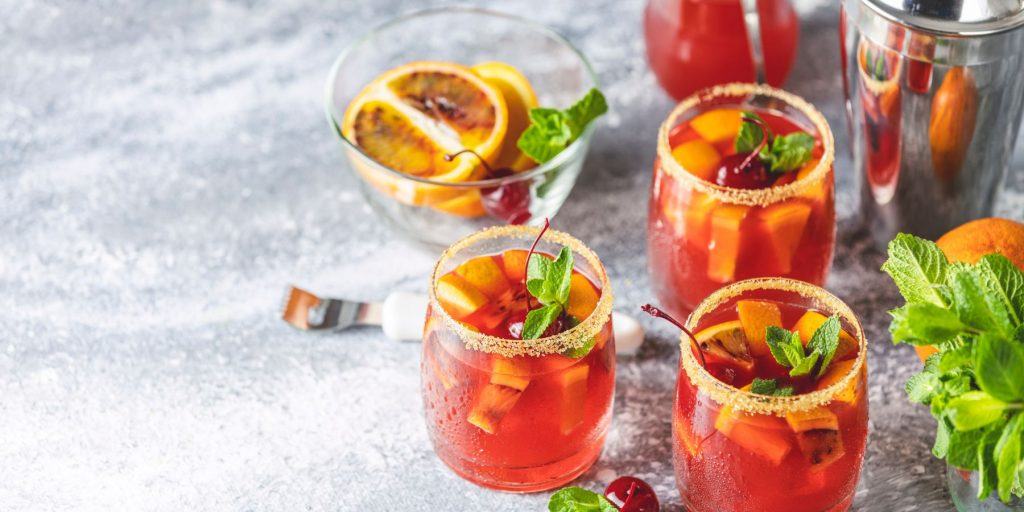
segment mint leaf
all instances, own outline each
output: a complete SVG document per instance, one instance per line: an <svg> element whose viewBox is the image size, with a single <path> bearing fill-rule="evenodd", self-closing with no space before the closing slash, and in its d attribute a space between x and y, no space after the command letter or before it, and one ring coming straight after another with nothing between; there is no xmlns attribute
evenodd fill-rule
<svg viewBox="0 0 1024 512"><path fill-rule="evenodd" d="M916 345L922 345L935 344L954 339L960 335L967 327L960 320L956 313L932 303L911 303L889 312L893 318L889 329L894 343L907 342Z"/></svg>
<svg viewBox="0 0 1024 512"><path fill-rule="evenodd" d="M771 172L776 173L788 172L800 168L810 159L815 140L810 134L803 132L795 132L787 135L774 137L769 147L762 150L759 156Z"/></svg>
<svg viewBox="0 0 1024 512"><path fill-rule="evenodd" d="M821 364L817 373L819 379L826 371L833 358L836 351L839 345L839 336L841 328L838 316L833 314L814 332L806 348L821 356Z"/></svg>
<svg viewBox="0 0 1024 512"><path fill-rule="evenodd" d="M981 429L965 431L952 430L949 435L948 448L946 456L947 462L955 467L967 470L977 470L978 458L977 459L978 447L985 434L986 430Z"/></svg>
<svg viewBox="0 0 1024 512"><path fill-rule="evenodd" d="M567 304L569 296L572 272L574 265L574 261L572 252L569 248L563 247L560 252L558 257L550 266L547 280L550 284L551 291L555 301L563 305Z"/></svg>
<svg viewBox="0 0 1024 512"><path fill-rule="evenodd" d="M617 512L618 508L602 495L593 492L579 487L566 487L554 493L549 500L548 508L549 512Z"/></svg>
<svg viewBox="0 0 1024 512"><path fill-rule="evenodd" d="M810 374L821 355L816 351L807 356L802 359L790 370L789 374L794 377Z"/></svg>
<svg viewBox="0 0 1024 512"><path fill-rule="evenodd" d="M906 384L905 389L909 399L914 402L924 404L928 404L933 394L941 388L941 384L937 375L933 373L921 372L910 377Z"/></svg>
<svg viewBox="0 0 1024 512"><path fill-rule="evenodd" d="M525 340L540 338L554 320L562 311L562 304L554 303L528 312L524 324L521 338Z"/></svg>
<svg viewBox="0 0 1024 512"><path fill-rule="evenodd" d="M1003 307L992 306L994 310L1007 312L1007 320L1015 328L1021 326L1024 321L1024 272L1013 264L1010 260L999 254L990 254L982 257L976 265L984 287L990 293L986 296Z"/></svg>
<svg viewBox="0 0 1024 512"><path fill-rule="evenodd" d="M977 364L975 371L977 381L980 388L993 397L1006 402L1010 402L1024 400L1024 346L987 333L980 336L975 347L975 356Z"/></svg>
<svg viewBox="0 0 1024 512"><path fill-rule="evenodd" d="M881 269L890 275L901 293L908 303L928 303L943 307L947 305L938 287L945 285L948 261L940 249L932 242L908 234L900 233L888 246L888 258Z"/></svg>
<svg viewBox="0 0 1024 512"><path fill-rule="evenodd" d="M751 393L772 396L792 396L795 390L790 386L779 388L775 379L768 379L754 378L750 386Z"/></svg>
<svg viewBox="0 0 1024 512"><path fill-rule="evenodd" d="M939 459L943 459L947 457L949 444L951 439L951 428L945 419L940 417L938 419L936 435L932 450L933 455Z"/></svg>
<svg viewBox="0 0 1024 512"><path fill-rule="evenodd" d="M947 405L946 415L957 430L964 431L977 429L1000 419L1007 407L1006 403L997 399L982 391L971 391L951 400Z"/></svg>
<svg viewBox="0 0 1024 512"><path fill-rule="evenodd" d="M741 113L741 125L734 144L737 153L750 153L757 149L765 135L761 127L757 124L747 120L755 119L763 122L763 119L755 113L745 111Z"/></svg>
<svg viewBox="0 0 1024 512"><path fill-rule="evenodd" d="M547 162L559 154L580 136L588 124L607 111L607 103L603 95L593 87L584 97L564 111L550 108L534 108L529 111L530 124L517 140L517 147L525 154L539 163Z"/></svg>
<svg viewBox="0 0 1024 512"><path fill-rule="evenodd" d="M994 453L996 460L996 471L998 478L997 488L1000 499L1005 502L1009 501L1011 489L1018 474L1018 470L1022 460L1022 435L1024 435L1024 413L1017 412L1003 429L1001 436L995 446Z"/></svg>
<svg viewBox="0 0 1024 512"><path fill-rule="evenodd" d="M803 349L798 336L794 333L777 326L768 326L766 333L766 341L773 356L779 364L785 367L791 368L797 364L803 359ZM799 349L794 345L799 344Z"/></svg>
<svg viewBox="0 0 1024 512"><path fill-rule="evenodd" d="M988 428L980 440L977 447L977 470L979 474L979 479L978 500L984 500L995 490L998 480L995 455L995 446L1000 437L1002 432L1002 428Z"/></svg>
<svg viewBox="0 0 1024 512"><path fill-rule="evenodd" d="M956 311L963 323L979 330L988 330L1010 335L1016 327L1013 317L1012 304L1007 303L993 277L983 277L984 271L979 267L956 265L951 267L949 278Z"/></svg>

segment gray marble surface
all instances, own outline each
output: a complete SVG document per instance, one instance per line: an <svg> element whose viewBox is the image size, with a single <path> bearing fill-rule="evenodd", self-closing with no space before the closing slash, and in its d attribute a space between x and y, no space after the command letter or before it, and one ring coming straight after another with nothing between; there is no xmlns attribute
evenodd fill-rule
<svg viewBox="0 0 1024 512"><path fill-rule="evenodd" d="M190 2L0 0L0 351L0 510L190 510L515 511L544 509L548 495L511 495L482 490L455 477L433 456L423 424L418 379L419 346L386 341L375 329L321 337L292 331L276 318L283 288L289 281L338 296L378 300L394 289L423 290L434 256L391 236L362 202L322 113L322 84L334 56L372 23L422 4L397 0ZM483 2L496 9L530 14L564 33L590 56L604 83L614 111L596 136L583 177L556 221L597 249L612 276L619 309L630 311L651 298L644 261L645 204L657 126L672 104L656 87L643 59L639 0ZM918 366L910 349L888 344L885 310L896 303L895 289L876 271L883 258L851 231L857 184L846 160L837 53L836 1L800 3L803 29L799 61L787 87L821 106L838 134L841 160L837 164L841 239L828 287L851 304L867 327L871 342L871 439L855 509L865 511L948 510L940 463L929 457L932 423L925 411L906 403L901 384ZM578 483L597 490L613 474L633 474L652 482L669 510L680 510L670 460L670 415L677 351L672 329L644 319L650 337L637 358L620 360L614 424L603 457ZM1020 218L1024 209L1024 178L1019 171L1007 185L996 212Z"/></svg>

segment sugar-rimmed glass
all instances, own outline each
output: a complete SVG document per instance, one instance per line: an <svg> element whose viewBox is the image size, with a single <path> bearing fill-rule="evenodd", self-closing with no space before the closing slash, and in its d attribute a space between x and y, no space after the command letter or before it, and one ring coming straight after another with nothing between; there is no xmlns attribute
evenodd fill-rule
<svg viewBox="0 0 1024 512"><path fill-rule="evenodd" d="M697 332L735 313L734 305L740 300L754 299L772 301L795 312L812 309L826 315L838 315L842 328L859 343L857 358L847 360L844 374L822 388L808 393L785 397L754 394L721 381L704 368L688 335L681 335L680 367L673 419L673 452L676 478L685 508L693 512L744 511L828 512L847 510L851 505L864 454L868 426L866 342L862 327L848 306L825 290L804 282L781 278L766 278L741 281L720 289L701 302L685 323L690 332ZM816 455L830 459L827 464L816 464L814 452L807 454L806 445L790 424L791 415L823 410L838 423L837 442L830 445L834 450Z"/></svg>
<svg viewBox="0 0 1024 512"><path fill-rule="evenodd" d="M553 159L530 170L503 178L461 182L446 182L408 175L380 164L362 152L357 145L343 136L340 128L345 108L366 85L383 72L401 65L420 60L447 61L470 65L491 61L503 62L514 66L528 78L537 94L540 106L561 108L569 106L597 84L596 75L584 56L564 38L548 28L520 17L472 7L439 7L413 12L384 23L345 49L335 62L326 85L326 107L328 120L340 139L351 170L355 172L361 192L376 214L405 236L441 248L483 227L506 223L510 219L494 215L492 205L502 194L526 194L529 208L514 222L535 225L555 215L568 196L581 170L594 128L592 123L577 140Z"/></svg>
<svg viewBox="0 0 1024 512"><path fill-rule="evenodd" d="M527 250L541 229L522 226L505 226L485 229L456 243L443 253L433 273L424 339L421 373L427 428L437 456L459 475L479 485L512 492L534 492L558 487L582 474L599 456L611 420L614 386L615 354L611 315L613 297L607 275L597 255L578 240L565 233L548 230L536 245L539 253L556 254L561 247L568 247L575 256L575 269L600 289L594 311L575 327L556 335L532 340L507 339L484 334L456 320L440 303L437 290L439 281L463 263L479 256L500 254L509 250ZM592 343L593 347L583 358L566 356ZM486 409L497 403L500 415ZM484 426L477 418L482 416L489 422Z"/></svg>
<svg viewBox="0 0 1024 512"><path fill-rule="evenodd" d="M655 292L661 304L678 316L685 315L710 293L728 283L755 277L787 277L822 285L832 261L835 239L834 179L833 175L834 141L827 121L811 104L792 94L765 85L751 84L728 84L703 90L683 100L661 125L649 204L648 241L649 267ZM717 109L736 109L769 112L787 120L815 137L820 148L820 158L800 170L795 181L762 189L742 189L725 187L702 179L683 167L672 155L679 129L699 115Z"/></svg>

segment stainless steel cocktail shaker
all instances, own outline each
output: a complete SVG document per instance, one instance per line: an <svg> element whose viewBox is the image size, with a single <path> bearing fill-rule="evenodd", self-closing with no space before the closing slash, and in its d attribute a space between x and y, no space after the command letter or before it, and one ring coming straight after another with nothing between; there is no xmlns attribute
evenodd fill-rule
<svg viewBox="0 0 1024 512"><path fill-rule="evenodd" d="M934 239L958 224L991 214L995 194L1005 175L1019 127L1024 96L1024 0L843 0L840 21L841 57L854 164L861 176L863 218L876 241L885 245L899 230Z"/></svg>

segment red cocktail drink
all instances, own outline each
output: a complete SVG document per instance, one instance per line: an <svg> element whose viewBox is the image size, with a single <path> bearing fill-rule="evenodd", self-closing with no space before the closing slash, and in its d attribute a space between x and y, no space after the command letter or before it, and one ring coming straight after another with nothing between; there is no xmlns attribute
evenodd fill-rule
<svg viewBox="0 0 1024 512"><path fill-rule="evenodd" d="M673 424L673 448L676 477L685 507L692 512L818 512L847 510L851 505L864 454L867 434L866 346L860 324L846 305L820 288L794 280L769 278L744 281L719 290L700 305L686 323L690 331L695 333L696 343L684 334ZM781 363L768 342L770 325L792 337L801 357L813 355L819 330L827 331L830 323L839 341L827 362L819 357L804 371Z"/></svg>
<svg viewBox="0 0 1024 512"><path fill-rule="evenodd" d="M661 127L649 205L648 258L654 288L660 302L679 317L689 312L708 294L729 283L753 277L789 277L817 284L824 283L832 258L835 238L835 216L832 162L834 155L832 134L825 120L810 104L795 96L767 86L748 84L732 84L705 90L683 101ZM752 116L760 119L756 127L769 134L770 147L787 147L797 136L806 145L802 160L783 152L760 157L766 150L742 148L740 132ZM769 167L780 161L789 166L772 171Z"/></svg>
<svg viewBox="0 0 1024 512"><path fill-rule="evenodd" d="M585 471L599 456L611 418L615 367L615 353L611 319L612 298L606 275L597 257L579 241L563 233L546 232L532 257L556 262L556 255L568 250L574 256L566 300L560 303L556 317L537 339L529 339L529 311L541 309L545 293L536 298L526 286L528 250L539 229L509 226L484 230L456 243L444 253L435 270L424 338L422 386L428 430L438 457L460 475L476 484L519 493L557 488Z"/></svg>

